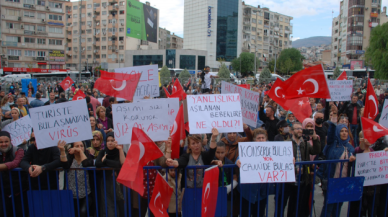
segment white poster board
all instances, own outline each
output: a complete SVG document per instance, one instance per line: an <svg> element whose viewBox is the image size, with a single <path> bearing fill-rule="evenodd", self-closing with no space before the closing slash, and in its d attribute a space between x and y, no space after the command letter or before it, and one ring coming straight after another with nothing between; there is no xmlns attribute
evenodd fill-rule
<svg viewBox="0 0 388 217"><path fill-rule="evenodd" d="M382 112L380 117L379 124L387 128L388 128L388 100L385 100L384 103Z"/></svg>
<svg viewBox="0 0 388 217"><path fill-rule="evenodd" d="M134 99L144 98L146 96L154 97L158 97L160 95L159 90L159 84L158 65L147 65L143 66L128 67L122 68L116 68L115 71L117 73L131 74L135 74L142 73L140 80L138 84L137 89L134 96Z"/></svg>
<svg viewBox="0 0 388 217"><path fill-rule="evenodd" d="M364 182L364 186L379 185L388 183L388 153L385 151L378 151L376 152L364 153L356 154L356 159L355 176L364 176L365 178Z"/></svg>
<svg viewBox="0 0 388 217"><path fill-rule="evenodd" d="M353 80L327 80L328 85L331 97L332 98L327 100L329 101L351 101L351 95L353 91Z"/></svg>
<svg viewBox="0 0 388 217"><path fill-rule="evenodd" d="M162 99L152 99L154 102L161 101L161 103L167 104L168 108L169 123L170 129L171 130L178 112L179 110L179 98L164 98ZM141 102L147 100L151 100L149 99L139 99L135 101L137 102Z"/></svg>
<svg viewBox="0 0 388 217"><path fill-rule="evenodd" d="M168 108L168 104L161 100L157 100L149 99L134 103L130 103L116 104L112 105L114 127L115 139L120 144L127 144L131 143L132 132L132 128L135 127L142 129L153 141L164 141L168 139L170 126L169 121Z"/></svg>
<svg viewBox="0 0 388 217"><path fill-rule="evenodd" d="M239 158L241 162L240 173L241 184L254 183L274 183L295 182L295 167L293 163L293 150L291 141L287 141L285 142L243 142L239 143Z"/></svg>
<svg viewBox="0 0 388 217"><path fill-rule="evenodd" d="M257 124L258 113L258 109L260 97L260 94L258 93L239 86L228 83L229 82L222 81L221 86L221 94L235 93L240 95L241 106L243 122L248 125L256 128Z"/></svg>
<svg viewBox="0 0 388 217"><path fill-rule="evenodd" d="M72 101L44 106L30 109L30 114L38 149L41 149L56 146L59 140L67 141L65 142L69 143L91 139L92 139L92 135L88 111L86 101L85 99L82 100Z"/></svg>
<svg viewBox="0 0 388 217"><path fill-rule="evenodd" d="M31 133L32 129L32 125L31 120L29 116L25 116L11 123L6 125L2 130L10 133L12 145L17 146L23 143L24 140L28 141L30 138Z"/></svg>
<svg viewBox="0 0 388 217"><path fill-rule="evenodd" d="M243 132L243 125L240 98L239 94L215 94L209 95L187 95L187 105L189 120L190 134L200 134L211 133L212 128L217 128L220 133L235 132Z"/></svg>

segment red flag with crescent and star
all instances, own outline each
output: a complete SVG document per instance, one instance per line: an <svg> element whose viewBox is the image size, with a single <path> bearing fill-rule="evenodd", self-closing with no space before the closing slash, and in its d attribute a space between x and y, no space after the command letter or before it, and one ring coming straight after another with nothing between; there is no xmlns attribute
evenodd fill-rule
<svg viewBox="0 0 388 217"><path fill-rule="evenodd" d="M303 97L316 98L322 98L329 99L331 98L326 79L322 65L318 65L311 67L307 68L298 72L285 81L287 87L284 91L286 94L286 99L290 99Z"/></svg>
<svg viewBox="0 0 388 217"><path fill-rule="evenodd" d="M109 72L103 71L101 69L101 76L95 83L94 87L103 93L110 96L118 97L123 98L130 101L132 100L137 88L141 75L140 73L133 74L129 74Z"/></svg>
<svg viewBox="0 0 388 217"><path fill-rule="evenodd" d="M179 98L179 101L185 100L187 97L187 95L181 85L179 81L179 79L176 79L173 86L172 90L172 94L167 98Z"/></svg>
<svg viewBox="0 0 388 217"><path fill-rule="evenodd" d="M152 196L149 203L149 207L155 217L169 217L169 215L167 211L170 201L173 190L166 181L160 174L158 171L155 183L155 184Z"/></svg>
<svg viewBox="0 0 388 217"><path fill-rule="evenodd" d="M85 98L86 96L82 90L78 90L76 94L73 96L72 101L80 100Z"/></svg>
<svg viewBox="0 0 388 217"><path fill-rule="evenodd" d="M335 80L347 80L347 75L346 71L341 72L343 73Z"/></svg>
<svg viewBox="0 0 388 217"><path fill-rule="evenodd" d="M163 156L163 154L153 141L153 140L149 138L147 134L141 129L134 127L132 129L132 134L131 145L127 153L127 155L119 174L117 178L117 181L127 187L128 187L137 192L141 195L143 195L146 187L143 183L143 167L149 162Z"/></svg>
<svg viewBox="0 0 388 217"><path fill-rule="evenodd" d="M176 159L179 158L180 148L186 136L185 131L184 116L183 109L184 111L183 104L181 104L173 125L171 133L171 141L172 139L171 150L172 150L171 157L172 159Z"/></svg>
<svg viewBox="0 0 388 217"><path fill-rule="evenodd" d="M374 121L364 117L361 118L361 119L364 138L368 140L371 144L375 143L378 139L384 136L388 135L388 129L385 127L375 122Z"/></svg>
<svg viewBox="0 0 388 217"><path fill-rule="evenodd" d="M64 89L62 90L66 90L75 82L69 77L71 76L67 76L60 84L60 86Z"/></svg>
<svg viewBox="0 0 388 217"><path fill-rule="evenodd" d="M312 114L312 110L309 102L309 98L307 97L303 97L301 98L291 99L287 100L285 104L294 115L299 121L299 122L303 122L306 118L309 118Z"/></svg>
<svg viewBox="0 0 388 217"><path fill-rule="evenodd" d="M365 118L370 118L368 119L374 120L379 113L378 108L378 100L372 85L370 79L368 78L367 90L365 98L365 102L364 115Z"/></svg>
<svg viewBox="0 0 388 217"><path fill-rule="evenodd" d="M286 98L285 93L284 91L286 87L285 82L284 83L281 79L277 78L277 79L273 85L273 87L269 90L268 95L268 96L286 110L289 110L289 107L287 107L286 102L287 101Z"/></svg>
<svg viewBox="0 0 388 217"><path fill-rule="evenodd" d="M215 215L216 208L218 195L218 186L219 174L219 170L218 166L214 166L205 170L204 179L203 178L202 196L201 217L214 217Z"/></svg>

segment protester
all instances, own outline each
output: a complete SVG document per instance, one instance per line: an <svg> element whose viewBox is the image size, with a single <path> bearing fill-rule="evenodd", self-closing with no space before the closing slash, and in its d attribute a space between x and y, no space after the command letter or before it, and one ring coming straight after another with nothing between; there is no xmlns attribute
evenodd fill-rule
<svg viewBox="0 0 388 217"><path fill-rule="evenodd" d="M88 97L89 95L90 99L90 103L92 104L94 113L94 116L96 116L96 109L101 106L101 103L96 98L92 96L92 93L88 91L87 94Z"/></svg>
<svg viewBox="0 0 388 217"><path fill-rule="evenodd" d="M20 112L18 108L12 108L11 113L11 119L6 120L1 122L1 129L2 129L7 125L17 120L18 120L21 115L20 116Z"/></svg>
<svg viewBox="0 0 388 217"><path fill-rule="evenodd" d="M45 102L44 105L49 105L57 103L55 101L55 93L53 92L49 92L49 101Z"/></svg>
<svg viewBox="0 0 388 217"><path fill-rule="evenodd" d="M95 117L94 116L90 116L89 118L91 126L91 128L92 132L96 131L100 131L103 136L103 140L106 144L106 134L104 130L97 127L97 121Z"/></svg>
<svg viewBox="0 0 388 217"><path fill-rule="evenodd" d="M40 93L36 93L36 99L34 99L34 100L30 102L31 107L34 108L39 107L44 105L44 102L41 101L41 95Z"/></svg>
<svg viewBox="0 0 388 217"><path fill-rule="evenodd" d="M178 169L169 169L167 173L165 174L163 178L168 181L167 181L169 185L173 190L173 192L170 199L169 208L168 206L169 217L176 217L176 213L178 212L179 217L182 209L182 191L181 184L182 174L178 172L177 174L176 170ZM178 204L178 208L177 210L176 204ZM167 175L167 179L166 178Z"/></svg>
<svg viewBox="0 0 388 217"><path fill-rule="evenodd" d="M1 109L3 114L5 118L9 118L10 116L11 108L10 106L14 104L9 103L9 98L8 96L4 96L1 101Z"/></svg>
<svg viewBox="0 0 388 217"><path fill-rule="evenodd" d="M315 130L316 134L318 135L320 139L321 149L321 154L326 144L327 130L326 126L323 125L324 119L324 113L321 111L317 111L314 116L314 120Z"/></svg>
<svg viewBox="0 0 388 217"><path fill-rule="evenodd" d="M277 127L279 134L276 135L274 139L274 141L291 141L291 137L292 135L290 133L290 128L287 122L288 121L282 120L277 123Z"/></svg>
<svg viewBox="0 0 388 217"><path fill-rule="evenodd" d="M261 105L259 113L260 120L261 120L264 122L266 131L267 131L268 135L268 140L270 141L274 141L274 138L277 134L277 128L276 126L279 121L274 115L275 109L271 103L269 103L265 108L265 114L264 111L264 105Z"/></svg>
<svg viewBox="0 0 388 217"><path fill-rule="evenodd" d="M112 132L114 128L112 119L106 117L106 108L102 106L99 106L97 109L96 114L97 112L97 118L98 116L97 122L99 126L99 128L103 129L105 132L106 133Z"/></svg>
<svg viewBox="0 0 388 217"><path fill-rule="evenodd" d="M294 115L291 111L288 111L287 115L285 120L286 120L289 126L292 127L292 125L296 120L296 119Z"/></svg>
<svg viewBox="0 0 388 217"><path fill-rule="evenodd" d="M91 141L91 145L87 149L89 153L92 157L94 159L96 159L100 151L104 149L104 141L103 136L101 132L101 131L96 130L92 132L93 136L93 138Z"/></svg>
<svg viewBox="0 0 388 217"><path fill-rule="evenodd" d="M106 107L106 117L107 117L113 120L113 116L112 105L116 103L117 103L115 97L110 97L109 100L109 105L110 106Z"/></svg>
<svg viewBox="0 0 388 217"><path fill-rule="evenodd" d="M55 102L56 104L61 103L67 102L68 101L65 96L65 93L63 92L62 91L59 95L59 99Z"/></svg>
<svg viewBox="0 0 388 217"><path fill-rule="evenodd" d="M346 102L344 106L339 112L339 114L343 114L344 112L348 118L350 125L350 130L351 132L354 137L354 142L356 148L358 145L358 141L357 130L358 126L360 123L358 117L361 108L360 104L357 103L358 99L358 97L357 95L353 95L351 101L351 103L347 102Z"/></svg>
<svg viewBox="0 0 388 217"><path fill-rule="evenodd" d="M24 98L21 97L17 99L17 105L20 112L20 115L23 117L29 115L29 110L27 105L25 105L25 101Z"/></svg>

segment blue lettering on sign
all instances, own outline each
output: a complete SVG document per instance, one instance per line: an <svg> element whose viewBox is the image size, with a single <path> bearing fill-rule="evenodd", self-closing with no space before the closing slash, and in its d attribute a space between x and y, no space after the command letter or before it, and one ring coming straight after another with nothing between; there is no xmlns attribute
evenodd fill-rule
<svg viewBox="0 0 388 217"><path fill-rule="evenodd" d="M208 32L208 37L212 36L211 35L211 8L213 7L209 6L208 7L208 29L207 34Z"/></svg>
<svg viewBox="0 0 388 217"><path fill-rule="evenodd" d="M131 33L131 29L129 28L127 28L127 34L130 34Z"/></svg>

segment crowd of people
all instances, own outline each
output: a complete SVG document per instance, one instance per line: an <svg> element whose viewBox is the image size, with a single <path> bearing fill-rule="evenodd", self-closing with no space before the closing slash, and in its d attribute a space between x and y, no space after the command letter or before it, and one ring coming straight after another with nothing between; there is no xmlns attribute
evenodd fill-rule
<svg viewBox="0 0 388 217"><path fill-rule="evenodd" d="M355 90L350 102L329 102L325 99L309 99L313 115L305 120L297 120L293 113L282 108L267 95L273 83L251 85L251 89L261 95L256 128L244 124L244 132L233 132L220 134L214 127L211 134L193 135L186 131L187 137L180 150L180 158L171 159L171 138L165 141L154 141L165 156L149 162L146 166L159 166L171 169L144 169L144 184L146 191L140 197L135 191L128 191L131 198L131 214L135 216L146 216L149 198L152 194L157 172L162 174L174 191L171 198L168 210L170 216L181 216L183 196L186 188L202 188L204 169L183 169L189 166L218 165L222 171L219 178L219 186L226 186L228 206L233 206L233 214L228 207L228 216L265 216L269 202L268 193L275 194L276 215L281 216L286 212L288 216L311 216L311 193L314 186L321 186L326 201L328 178L352 177L352 168L357 154L388 149L384 138L380 138L375 144L371 144L364 138L360 122L365 102L365 85ZM97 211L100 216L123 216L126 209L124 189L115 179L125 160L127 152L126 145L119 145L115 139L112 117L112 105L118 103L115 97L105 96L91 85L76 84L66 91L61 88L58 81L54 86L39 84L37 90L30 90L26 95L35 94L35 99L29 102L28 98L14 83L8 91L0 90L1 113L1 128L29 114L29 108L67 102L81 89L86 95L93 139L67 144L63 141L59 141L55 148L37 149L35 135L32 131L30 138L18 146L11 145L11 135L5 131L0 131L0 167L2 183L0 202L0 216L23 216L23 212L28 213L27 190L67 189L72 191L74 200L75 216L96 216ZM274 185L260 184L240 184L238 167L240 166L238 143L277 141L292 141L294 162L315 161L312 165L295 165L297 182ZM361 206L362 216L371 216L372 209L375 216L385 216L387 198L387 185L380 185L377 190L373 187L365 188ZM207 67L201 77L203 81L194 88L204 94L219 93ZM325 204L321 216L339 216L342 204ZM379 98L379 109L381 113L383 103L388 96L388 92L377 85L375 91ZM198 94L192 90L194 79L183 85L188 94ZM349 160L344 163L320 164L320 160ZM82 171L82 167L113 168L109 170ZM235 169L223 169L223 165L238 165ZM56 168L62 168L69 171L63 176ZM17 167L22 168L22 172L9 172ZM350 208L351 212L357 212L358 208ZM352 203L349 205L358 207L359 203ZM104 97L102 104L97 100ZM49 100L41 101L47 95ZM171 93L172 87L168 85L168 89ZM161 89L161 98L165 92ZM371 207L373 200L377 202ZM15 209L10 208L14 203ZM5 208L7 214L2 213Z"/></svg>

